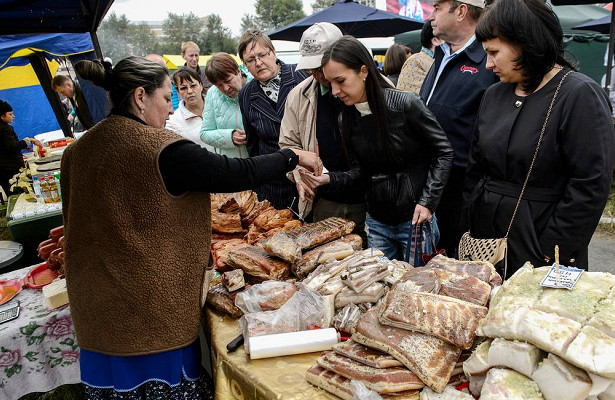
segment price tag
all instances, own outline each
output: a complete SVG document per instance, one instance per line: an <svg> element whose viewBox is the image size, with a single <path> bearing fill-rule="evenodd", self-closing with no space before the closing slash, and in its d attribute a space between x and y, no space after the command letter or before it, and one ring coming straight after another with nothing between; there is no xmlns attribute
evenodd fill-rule
<svg viewBox="0 0 615 400"><path fill-rule="evenodd" d="M564 288L571 290L579 279L584 271L585 270L569 267L567 267L554 263L551 268L541 282L540 285L544 287L559 288Z"/></svg>

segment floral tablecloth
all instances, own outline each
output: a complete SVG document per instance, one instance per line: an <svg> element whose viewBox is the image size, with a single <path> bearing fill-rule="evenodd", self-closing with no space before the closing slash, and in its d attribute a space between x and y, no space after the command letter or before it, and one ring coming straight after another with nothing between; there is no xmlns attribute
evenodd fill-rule
<svg viewBox="0 0 615 400"><path fill-rule="evenodd" d="M42 291L24 288L13 300L20 300L20 313L17 319L0 324L0 398L10 400L17 399L29 392L46 392L64 384L80 383L79 361L79 351L68 305L51 310L44 306ZM31 267L0 275L0 279L23 278Z"/></svg>

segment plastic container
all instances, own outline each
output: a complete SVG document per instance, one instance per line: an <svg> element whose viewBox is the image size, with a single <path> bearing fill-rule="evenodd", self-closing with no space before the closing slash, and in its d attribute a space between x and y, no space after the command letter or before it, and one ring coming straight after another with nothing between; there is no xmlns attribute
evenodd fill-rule
<svg viewBox="0 0 615 400"><path fill-rule="evenodd" d="M41 192L43 200L46 203L52 203L53 201L51 197L51 194L47 179L46 181L45 179L46 178L42 176L38 178L40 183Z"/></svg>
<svg viewBox="0 0 615 400"><path fill-rule="evenodd" d="M9 301L17 295L22 289L22 284L20 280L16 279L11 279L7 280L0 280L0 305L5 303Z"/></svg>
<svg viewBox="0 0 615 400"><path fill-rule="evenodd" d="M53 176L57 187L58 195L61 201L62 196L61 192L60 179L60 171L57 171L53 173Z"/></svg>
<svg viewBox="0 0 615 400"><path fill-rule="evenodd" d="M51 199L53 203L56 203L61 201L59 196L58 189L56 182L53 176L49 175L51 176L48 176L48 183Z"/></svg>
<svg viewBox="0 0 615 400"><path fill-rule="evenodd" d="M25 287L35 289L42 289L46 285L52 282L56 278L58 277L58 272L48 269L46 262L44 262L32 268L23 279L24 285Z"/></svg>

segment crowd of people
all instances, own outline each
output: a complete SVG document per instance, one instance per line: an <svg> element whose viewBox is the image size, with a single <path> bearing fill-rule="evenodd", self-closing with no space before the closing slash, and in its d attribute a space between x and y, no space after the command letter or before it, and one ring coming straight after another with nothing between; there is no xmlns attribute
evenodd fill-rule
<svg viewBox="0 0 615 400"><path fill-rule="evenodd" d="M562 28L550 6L541 0L496 0L487 6L482 0L438 0L421 33L421 51L410 56L401 45L388 50L383 70L378 70L367 47L330 23L316 23L302 34L298 65L281 62L272 41L261 31L249 30L241 36L237 50L241 65L228 53L214 53L200 69L198 45L187 41L181 48L186 64L171 76L163 62L153 57L128 57L113 65L105 61L81 61L74 66L79 77L107 90L112 108L109 116L95 125L88 117L77 79L56 76L52 87L71 101L75 116L89 131L64 151L61 180L66 241L66 269L71 311L81 351L81 376L89 398L213 399L213 382L200 363L199 327L204 285L210 271L211 215L209 193L252 189L278 209L290 208L309 223L337 215L354 221L366 247L380 248L387 257L421 265L421 256L442 247L454 258L463 232L469 231L473 238L508 238L508 277L527 260L537 265L552 264L558 244L561 264L587 269L587 248L609 195L614 163L615 139L610 101L597 83L578 72L564 56ZM7 170L17 167L15 153L35 141L19 141L11 127L12 111L4 101L0 105L0 130L5 150L15 160ZM174 91L182 100L173 108Z"/></svg>

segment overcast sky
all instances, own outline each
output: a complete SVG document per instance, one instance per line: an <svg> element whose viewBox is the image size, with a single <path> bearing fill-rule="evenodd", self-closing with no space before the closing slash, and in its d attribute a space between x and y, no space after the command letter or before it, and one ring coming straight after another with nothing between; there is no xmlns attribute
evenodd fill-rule
<svg viewBox="0 0 615 400"><path fill-rule="evenodd" d="M231 29L232 33L236 36L240 34L241 17L246 13L255 14L254 7L255 0L141 0L115 0L110 9L109 13L114 11L118 14L125 14L130 21L160 21L164 20L169 12L180 14L192 12L201 17L210 14L218 14L221 18L224 25ZM313 0L303 0L304 12L308 15L312 13L311 4Z"/></svg>

